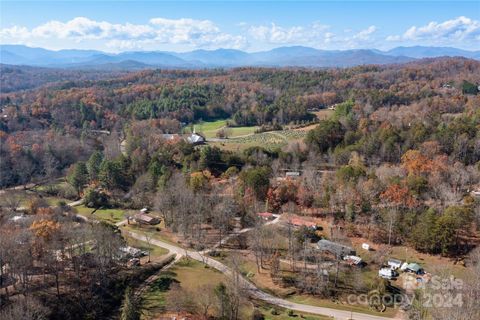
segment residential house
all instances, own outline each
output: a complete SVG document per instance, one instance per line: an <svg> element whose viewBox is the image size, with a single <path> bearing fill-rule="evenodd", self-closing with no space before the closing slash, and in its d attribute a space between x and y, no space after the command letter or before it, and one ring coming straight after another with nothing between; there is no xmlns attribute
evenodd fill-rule
<svg viewBox="0 0 480 320"><path fill-rule="evenodd" d="M337 243L324 239L323 239L319 241L318 240L317 245L318 249L323 252L328 252L332 254L337 258L339 258L347 256L356 256L356 251L350 247Z"/></svg>
<svg viewBox="0 0 480 320"><path fill-rule="evenodd" d="M257 213L257 216L264 220L270 220L274 218L272 217L274 217L272 213L268 212L259 212L261 213Z"/></svg>
<svg viewBox="0 0 480 320"><path fill-rule="evenodd" d="M188 136L187 136L186 140L191 144L195 145L202 144L206 142L206 139L202 136L194 132L193 133Z"/></svg>
<svg viewBox="0 0 480 320"><path fill-rule="evenodd" d="M151 225L155 225L160 223L160 219L159 218L142 213L139 213L134 216L134 220L138 223L140 224Z"/></svg>
<svg viewBox="0 0 480 320"><path fill-rule="evenodd" d="M317 229L317 226L315 222L305 220L301 218L295 217L294 217L289 220L289 224L290 224L295 227L297 227L299 228L304 226L315 230Z"/></svg>

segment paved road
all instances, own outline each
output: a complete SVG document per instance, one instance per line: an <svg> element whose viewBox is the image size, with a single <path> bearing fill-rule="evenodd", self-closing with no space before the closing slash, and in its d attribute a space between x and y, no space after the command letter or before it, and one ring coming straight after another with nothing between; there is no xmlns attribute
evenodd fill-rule
<svg viewBox="0 0 480 320"><path fill-rule="evenodd" d="M34 187L39 184L33 183L29 183L25 185L21 185L8 188L0 190L0 194L3 194L7 192L7 191L11 191L26 190L30 189Z"/></svg>
<svg viewBox="0 0 480 320"><path fill-rule="evenodd" d="M301 312L330 316L336 319L350 319L361 320L392 320L392 318L371 315L360 313L355 313L351 314L351 312L329 308L301 304L292 302L279 298L273 296L260 290L251 283L242 277L240 278L241 283L253 298L261 300L273 305ZM233 276L233 271L228 267L220 262L209 257L200 252L192 251L184 249L172 244L155 239L151 239L150 243L168 250L172 253L179 255L185 255L191 258L207 264L212 267L223 273L229 277ZM128 231L124 231L134 238L143 241L147 241L146 237L140 234Z"/></svg>
<svg viewBox="0 0 480 320"><path fill-rule="evenodd" d="M84 198L68 203L65 205L72 207L78 206L82 204L83 204ZM23 207L18 207L14 210L17 211L26 211L27 209L28 208L21 206ZM79 218L86 221L88 220L87 218L81 215L75 215Z"/></svg>

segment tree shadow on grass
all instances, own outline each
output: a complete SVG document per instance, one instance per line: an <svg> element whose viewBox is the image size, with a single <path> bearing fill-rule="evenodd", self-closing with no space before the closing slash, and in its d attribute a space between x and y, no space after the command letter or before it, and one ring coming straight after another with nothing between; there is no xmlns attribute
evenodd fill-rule
<svg viewBox="0 0 480 320"><path fill-rule="evenodd" d="M165 292L169 290L172 283L178 283L180 282L175 279L176 275L174 272L169 271L164 274L163 274L156 280L151 284L149 291L161 292Z"/></svg>
<svg viewBox="0 0 480 320"><path fill-rule="evenodd" d="M176 273L168 271L163 274L149 286L149 288L146 293L142 297L142 307L144 315L153 315L167 311L166 310L166 299L167 293L170 289L171 285L175 283L180 283L175 279Z"/></svg>

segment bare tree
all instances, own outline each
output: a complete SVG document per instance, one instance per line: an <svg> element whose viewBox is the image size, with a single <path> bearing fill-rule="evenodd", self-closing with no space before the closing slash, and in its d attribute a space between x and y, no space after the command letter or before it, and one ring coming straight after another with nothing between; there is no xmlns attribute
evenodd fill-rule
<svg viewBox="0 0 480 320"><path fill-rule="evenodd" d="M147 244L148 254L148 263L152 262L151 261L151 255L152 245L151 241L153 236L153 234L149 232L144 232L144 236Z"/></svg>
<svg viewBox="0 0 480 320"><path fill-rule="evenodd" d="M27 296L19 299L16 302L6 306L5 308L0 308L0 318L4 320L16 320L20 319L25 320L45 320L49 319L50 310L42 303L36 299L32 297Z"/></svg>
<svg viewBox="0 0 480 320"><path fill-rule="evenodd" d="M26 195L26 193L21 191L13 190L6 190L5 192L0 199L0 206L4 207L12 211L15 211L20 205L22 200Z"/></svg>
<svg viewBox="0 0 480 320"><path fill-rule="evenodd" d="M195 300L199 308L200 312L204 319L207 319L210 311L213 307L215 303L216 299L214 292L214 286L211 284L206 284L196 288L194 292Z"/></svg>

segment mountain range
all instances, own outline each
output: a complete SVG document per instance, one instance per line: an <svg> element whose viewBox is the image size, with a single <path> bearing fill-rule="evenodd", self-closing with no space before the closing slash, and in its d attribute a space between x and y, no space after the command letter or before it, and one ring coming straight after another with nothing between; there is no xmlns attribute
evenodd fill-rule
<svg viewBox="0 0 480 320"><path fill-rule="evenodd" d="M233 49L197 50L186 52L150 51L131 51L114 54L93 50L78 50L74 49L54 51L41 48L34 48L21 45L0 45L0 64L23 65L62 68L95 69L109 69L130 70L152 68L204 68L254 66L277 67L347 67L366 64L382 64L403 63L413 61L417 59L450 56L458 56L480 60L480 51L468 51L450 47L427 47L423 46L405 47L399 47L386 51L371 49L341 50L321 50L303 46L281 47L267 51L255 52L251 53Z"/></svg>

